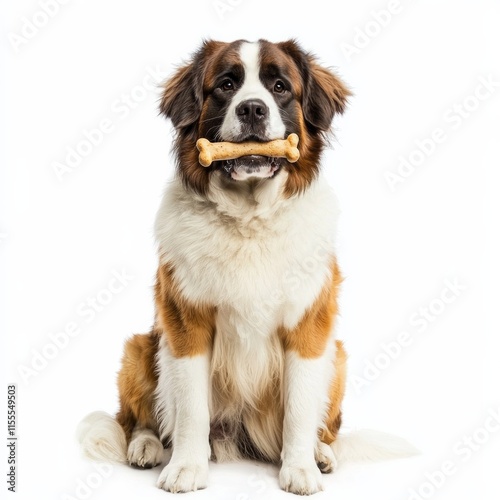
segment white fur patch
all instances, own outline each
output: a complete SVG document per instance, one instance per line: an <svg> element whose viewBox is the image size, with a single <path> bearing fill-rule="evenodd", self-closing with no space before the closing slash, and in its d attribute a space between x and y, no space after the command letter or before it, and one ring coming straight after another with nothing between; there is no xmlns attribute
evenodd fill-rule
<svg viewBox="0 0 500 500"><path fill-rule="evenodd" d="M269 115L267 127L268 140L279 139L284 138L286 128L281 117L279 109L271 93L264 86L259 77L260 69L260 45L257 41L253 43L245 42L241 44L240 53L241 60L244 67L245 75L243 84L233 97L220 130L221 139L225 141L233 141L241 132L241 124L236 114L236 108L242 102L249 99L260 99L269 107Z"/></svg>
<svg viewBox="0 0 500 500"><path fill-rule="evenodd" d="M292 329L318 296L331 272L331 265L335 250L334 242L338 213L336 198L322 178L315 180L304 194L285 199L281 194L287 173L282 170L274 179L261 181L253 186L238 185L232 189L226 189L217 171L212 175L207 200L185 190L180 180L176 178L166 192L156 220L156 237L160 247L161 261L173 265L175 279L186 299L194 303L211 303L233 309L239 325L232 325L239 336L270 335L279 324Z"/></svg>
<svg viewBox="0 0 500 500"><path fill-rule="evenodd" d="M156 403L161 435L163 437L169 436L172 440L173 450L171 460L161 473L157 483L158 487L174 493L190 491L206 487L208 472L208 460L210 456L209 437L210 420L209 413L209 363L207 354L191 357L175 358L171 355L166 340L161 338L157 359L159 375L156 397Z"/></svg>
<svg viewBox="0 0 500 500"><path fill-rule="evenodd" d="M331 446L336 458L340 464L352 461L379 461L397 458L411 457L420 453L411 443L400 437L386 433L367 429L359 429L346 434L339 434Z"/></svg>
<svg viewBox="0 0 500 500"><path fill-rule="evenodd" d="M323 355L315 359L304 359L292 351L286 353L285 372L285 392L282 464L279 480L283 490L302 495L309 495L322 490L322 483L321 474L316 462L317 450L317 432L321 425L328 406L328 391L333 375L333 362L335 347L334 341L330 343Z"/></svg>
<svg viewBox="0 0 500 500"><path fill-rule="evenodd" d="M104 412L96 411L86 416L80 423L77 429L77 438L80 443L83 452L86 457L92 460L99 461L106 461L122 463L126 461L127 440L124 432L120 424L110 415Z"/></svg>

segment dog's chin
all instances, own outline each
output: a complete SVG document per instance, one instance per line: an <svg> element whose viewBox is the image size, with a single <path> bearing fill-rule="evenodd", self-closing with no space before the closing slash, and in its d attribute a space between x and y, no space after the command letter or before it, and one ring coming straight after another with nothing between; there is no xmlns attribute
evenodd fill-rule
<svg viewBox="0 0 500 500"><path fill-rule="evenodd" d="M280 170L282 163L280 158L269 157L258 155L250 155L231 160L220 161L222 169L230 178L236 181L244 181L250 179L261 179L272 178Z"/></svg>

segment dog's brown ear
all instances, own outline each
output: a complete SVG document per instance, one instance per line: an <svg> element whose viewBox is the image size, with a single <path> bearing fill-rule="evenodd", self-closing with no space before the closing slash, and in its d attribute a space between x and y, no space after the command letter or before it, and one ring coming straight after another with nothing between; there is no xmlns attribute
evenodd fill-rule
<svg viewBox="0 0 500 500"><path fill-rule="evenodd" d="M341 80L330 70L319 65L313 55L305 52L294 39L278 44L280 48L294 60L302 76L303 84L302 106L304 117L308 124L322 131L330 130L332 120L335 114L342 114L347 106L348 100L352 93Z"/></svg>
<svg viewBox="0 0 500 500"><path fill-rule="evenodd" d="M331 71L321 66L310 56L308 56L309 64L310 77L305 85L303 99L303 111L306 121L322 131L326 131L330 129L333 118L335 114L342 114L345 110L349 97L353 94L338 77Z"/></svg>
<svg viewBox="0 0 500 500"><path fill-rule="evenodd" d="M203 102L203 82L205 70L209 59L223 43L214 41L204 41L200 49L194 54L189 62L179 68L176 72L164 85L164 89L160 104L160 112L167 117L171 119L173 124L177 129L187 127L196 122L199 118L201 113Z"/></svg>
<svg viewBox="0 0 500 500"><path fill-rule="evenodd" d="M193 62L179 68L175 74L164 84L164 89L160 104L160 112L168 118L170 118L175 128L183 128L192 124L197 121L200 115L202 107L203 92L202 85L202 76L196 75L197 71Z"/></svg>

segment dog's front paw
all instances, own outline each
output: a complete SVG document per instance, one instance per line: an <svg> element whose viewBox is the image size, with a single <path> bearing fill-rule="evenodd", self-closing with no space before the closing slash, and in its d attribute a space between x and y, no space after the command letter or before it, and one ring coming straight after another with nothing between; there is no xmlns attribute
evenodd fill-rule
<svg viewBox="0 0 500 500"><path fill-rule="evenodd" d="M201 464L178 462L174 462L167 465L162 471L156 484L160 488L173 493L188 492L206 488L208 477L208 462L205 464Z"/></svg>
<svg viewBox="0 0 500 500"><path fill-rule="evenodd" d="M285 491L300 495L310 495L323 490L321 474L315 462L311 462L313 463L305 465L299 464L288 465L284 463L280 471L279 478L280 487Z"/></svg>

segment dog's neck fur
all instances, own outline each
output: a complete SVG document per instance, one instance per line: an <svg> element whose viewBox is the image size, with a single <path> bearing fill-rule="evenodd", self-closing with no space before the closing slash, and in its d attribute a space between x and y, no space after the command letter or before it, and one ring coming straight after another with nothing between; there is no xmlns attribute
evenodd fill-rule
<svg viewBox="0 0 500 500"><path fill-rule="evenodd" d="M204 200L199 199L199 203L206 203L206 209L211 210L221 218L226 224L230 223L244 235L250 237L254 231L265 229L274 218L278 212L289 204L290 200L283 196L283 190L288 174L283 169L273 179L251 179L247 181L234 181L226 178L218 173L212 175L208 192Z"/></svg>

